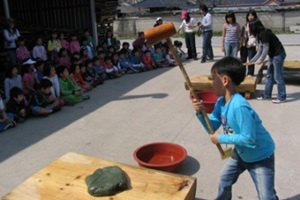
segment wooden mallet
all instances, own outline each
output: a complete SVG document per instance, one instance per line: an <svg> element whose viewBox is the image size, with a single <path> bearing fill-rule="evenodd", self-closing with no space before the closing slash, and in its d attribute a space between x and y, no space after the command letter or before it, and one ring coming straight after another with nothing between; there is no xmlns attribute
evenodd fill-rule
<svg viewBox="0 0 300 200"><path fill-rule="evenodd" d="M193 90L192 85L188 75L182 63L180 58L178 56L170 38L172 36L176 34L177 32L172 22L168 22L166 23L147 30L144 33L148 45L152 45L166 39L168 45L176 61L177 62L191 93L193 97L199 101L201 101L200 100L194 89ZM221 159L225 159L231 156L232 152L232 148L229 149L225 151L223 150L221 145L218 143L216 145L221 155ZM205 110L203 109L202 108L201 114L202 114L204 118L210 133L210 134L214 134L214 131L211 124L207 114Z"/></svg>

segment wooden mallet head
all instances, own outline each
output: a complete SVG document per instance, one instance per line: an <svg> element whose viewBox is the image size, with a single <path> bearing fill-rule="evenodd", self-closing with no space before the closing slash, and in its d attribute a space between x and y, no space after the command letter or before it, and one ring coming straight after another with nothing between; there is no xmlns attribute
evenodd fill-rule
<svg viewBox="0 0 300 200"><path fill-rule="evenodd" d="M168 22L163 24L149 29L145 31L144 32L145 37L148 45L152 45L157 43L165 39L169 38L173 35L177 33L176 28L175 28L173 23L172 22Z"/></svg>

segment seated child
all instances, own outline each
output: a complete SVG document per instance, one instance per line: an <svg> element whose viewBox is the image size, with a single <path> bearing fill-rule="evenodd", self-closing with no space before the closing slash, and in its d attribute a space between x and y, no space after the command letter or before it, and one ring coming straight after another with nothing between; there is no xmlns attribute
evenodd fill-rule
<svg viewBox="0 0 300 200"><path fill-rule="evenodd" d="M167 61L168 59L169 65L170 66L173 67L171 66L176 66L177 64L176 60L175 59L171 50L169 50L169 52L167 56L166 57Z"/></svg>
<svg viewBox="0 0 300 200"><path fill-rule="evenodd" d="M72 66L73 77L72 77L74 82L76 82L77 86L79 86L83 92L86 92L91 90L92 88L92 86L87 82L83 80L83 76L82 78L80 67L81 69L82 64L76 64Z"/></svg>
<svg viewBox="0 0 300 200"><path fill-rule="evenodd" d="M36 116L47 116L47 115L60 110L60 104L58 99L52 94L51 93L52 82L50 80L46 79L42 79L38 85L36 91L30 95L29 101L32 114Z"/></svg>
<svg viewBox="0 0 300 200"><path fill-rule="evenodd" d="M142 61L142 57L139 50L137 49L133 49L132 54L130 59L131 59L132 64L133 68L134 68L140 72L146 71L146 67L144 65Z"/></svg>
<svg viewBox="0 0 300 200"><path fill-rule="evenodd" d="M99 85L103 84L103 80L102 77L97 74L95 68L94 70L93 61L91 60L87 60L85 63L85 72L82 71L83 76L84 80L86 80L87 82L87 80L91 82L93 87L95 87ZM83 69L82 67L81 70Z"/></svg>
<svg viewBox="0 0 300 200"><path fill-rule="evenodd" d="M139 72L138 70L133 68L133 65L131 61L127 58L126 53L124 50L120 50L122 51L119 51L119 59L118 66L126 73L135 73Z"/></svg>
<svg viewBox="0 0 300 200"><path fill-rule="evenodd" d="M6 77L4 81L5 99L7 102L10 98L10 90L14 87L19 87L21 89L23 88L22 83L22 79L21 74L20 76L18 72L18 68L15 64L8 69Z"/></svg>
<svg viewBox="0 0 300 200"><path fill-rule="evenodd" d="M35 86L38 82L36 77L35 74L34 69L34 65L36 62L30 59L25 62L24 63L22 67L23 67L23 71L22 84L24 94L28 97L30 94L31 93L35 91Z"/></svg>
<svg viewBox="0 0 300 200"><path fill-rule="evenodd" d="M76 103L82 102L85 99L89 99L89 96L84 96L82 91L81 91L80 87L77 86L69 76L69 72L66 66L59 66L58 69L59 82L60 84L61 97L68 105L72 105Z"/></svg>
<svg viewBox="0 0 300 200"><path fill-rule="evenodd" d="M104 65L102 65L101 66L100 61L98 57L94 57L92 61L93 61L93 68L96 74L97 79L98 77L102 79L102 81L106 80L107 78L107 76L105 70Z"/></svg>
<svg viewBox="0 0 300 200"><path fill-rule="evenodd" d="M155 63L158 68L167 67L169 66L168 60L166 59L161 51L161 48L157 46L155 49L155 53L152 56Z"/></svg>
<svg viewBox="0 0 300 200"><path fill-rule="evenodd" d="M105 59L105 63L104 67L107 75L109 79L117 78L121 76L121 73L120 73L118 68L115 66L113 64L110 57L106 56Z"/></svg>
<svg viewBox="0 0 300 200"><path fill-rule="evenodd" d="M151 54L150 50L146 50L144 53L143 57L142 58L143 63L148 70L156 69L156 66Z"/></svg>
<svg viewBox="0 0 300 200"><path fill-rule="evenodd" d="M42 61L37 61L35 65L36 71L35 69L35 74L37 81L41 81L39 80L43 79L44 75L43 72L44 62Z"/></svg>
<svg viewBox="0 0 300 200"><path fill-rule="evenodd" d="M119 65L119 55L116 51L114 54L113 52L112 58L111 56L113 65L117 67L119 72L120 72L121 75L125 74L125 73L121 67Z"/></svg>
<svg viewBox="0 0 300 200"><path fill-rule="evenodd" d="M184 62L185 62L187 57L186 53L182 50L182 44L183 46L182 42L176 40L175 42L174 40L174 45L176 49L177 54L183 63Z"/></svg>
<svg viewBox="0 0 300 200"><path fill-rule="evenodd" d="M6 111L13 114L14 118L14 120L18 123L22 123L26 120L25 119L29 117L31 112L29 107L25 101L24 100L24 95L22 89L21 89L18 87L13 87L10 91L10 98L6 104Z"/></svg>
<svg viewBox="0 0 300 200"><path fill-rule="evenodd" d="M13 114L9 113L6 113L4 103L0 95L0 132L4 131L10 127L15 127L16 123L14 120Z"/></svg>
<svg viewBox="0 0 300 200"><path fill-rule="evenodd" d="M23 61L28 59L32 57L31 56L30 53L28 49L25 45L25 39L23 37L19 37L18 40L18 48L16 50L16 54L19 66L20 65L21 65Z"/></svg>
<svg viewBox="0 0 300 200"><path fill-rule="evenodd" d="M67 49L63 48L61 48L59 52L59 65L63 65L66 66L69 70L71 66L71 60L68 54L68 53Z"/></svg>

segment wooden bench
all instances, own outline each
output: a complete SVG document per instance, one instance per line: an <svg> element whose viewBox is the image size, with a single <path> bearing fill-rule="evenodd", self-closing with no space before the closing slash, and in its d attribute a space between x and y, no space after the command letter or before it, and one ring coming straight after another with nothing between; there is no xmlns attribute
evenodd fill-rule
<svg viewBox="0 0 300 200"><path fill-rule="evenodd" d="M110 200L119 200L156 200L161 199L184 200L192 200L195 198L196 186L196 178L192 177L158 171L145 168L137 167L87 156L74 153L67 153L38 172L26 180L12 191L2 198L2 200L23 200L27 199L34 200ZM108 167L109 166L119 166L128 176L130 180L130 188L113 196L101 197L95 198L88 193L86 184L85 183L85 177L91 174L98 168Z"/></svg>
<svg viewBox="0 0 300 200"><path fill-rule="evenodd" d="M284 71L299 71L300 69L300 61L294 60L285 60L284 63ZM264 75L263 71L266 70L267 70L268 66L268 61L265 61L261 66L258 72L257 77L257 82L258 84L262 82L262 77L263 79Z"/></svg>
<svg viewBox="0 0 300 200"><path fill-rule="evenodd" d="M204 91L211 90L213 89L212 85L212 81L209 77L211 76L205 75L195 75L190 78L192 84L192 88L195 90L200 91ZM246 99L250 99L252 93L255 93L256 89L256 77L245 77L245 79L238 87L238 91L241 93L243 93ZM187 84L185 82L185 87L187 90L189 89Z"/></svg>

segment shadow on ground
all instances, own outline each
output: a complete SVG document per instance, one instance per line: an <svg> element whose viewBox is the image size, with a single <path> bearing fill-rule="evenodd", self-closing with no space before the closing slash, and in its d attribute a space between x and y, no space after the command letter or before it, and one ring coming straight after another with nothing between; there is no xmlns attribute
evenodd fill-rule
<svg viewBox="0 0 300 200"><path fill-rule="evenodd" d="M300 194L298 194L298 195L284 199L282 200L299 200L300 198Z"/></svg>
<svg viewBox="0 0 300 200"><path fill-rule="evenodd" d="M179 172L178 173L189 176L191 176L197 173L200 169L200 164L198 160L190 156L187 156L186 160L183 163L181 167Z"/></svg>
<svg viewBox="0 0 300 200"><path fill-rule="evenodd" d="M172 68L165 68L161 69L155 70L137 74L129 74L117 79L105 81L104 85L99 86L90 92L91 99L83 102L72 107L63 107L61 112L42 118L36 118L36 117L29 119L23 124L18 124L16 128L12 128L0 134L0 162L5 160L23 150L45 138L59 130L73 123L106 104L114 100L121 100L137 98L163 98L167 97L167 94L161 93L147 94L135 96L130 96L122 97L123 95L144 83L158 76L171 69ZM50 125L46 123L55 121L55 123Z"/></svg>

